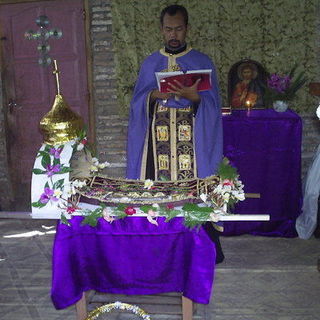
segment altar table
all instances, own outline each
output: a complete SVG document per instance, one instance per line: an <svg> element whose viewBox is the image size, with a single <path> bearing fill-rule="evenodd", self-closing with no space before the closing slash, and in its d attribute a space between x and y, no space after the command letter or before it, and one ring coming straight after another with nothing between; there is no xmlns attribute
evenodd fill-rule
<svg viewBox="0 0 320 320"><path fill-rule="evenodd" d="M81 299L83 291L92 290L109 293L128 294L154 294L168 292L180 292L186 297L198 303L209 304L214 275L216 250L215 246L203 228L190 230L183 225L183 218L176 218L167 223L164 222L164 218L158 218L159 227L149 223L145 217L133 217L115 221L111 224L100 218L97 227L84 226L80 225L83 217L77 216L72 218L70 227L62 224L58 224L53 251L53 261L52 268L53 274L51 295L54 306L58 309L66 308Z"/></svg>
<svg viewBox="0 0 320 320"><path fill-rule="evenodd" d="M224 140L224 154L238 170L240 177L244 184L246 193L260 193L260 199L248 199L236 205L234 213L241 214L270 214L270 222L225 222L223 235L238 235L246 233L255 235L289 237L297 236L295 229L295 221L301 210L302 199L301 182L301 148L302 122L300 117L291 110L281 113L277 112L271 109L251 110L249 115L246 110L233 111L232 115L223 117Z"/></svg>

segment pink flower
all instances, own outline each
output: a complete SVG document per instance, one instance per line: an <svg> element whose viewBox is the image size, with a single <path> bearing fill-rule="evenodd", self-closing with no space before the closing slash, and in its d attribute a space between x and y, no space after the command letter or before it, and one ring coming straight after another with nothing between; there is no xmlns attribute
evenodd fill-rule
<svg viewBox="0 0 320 320"><path fill-rule="evenodd" d="M136 213L136 209L135 211L134 207L128 207L123 211L128 215L132 215Z"/></svg>
<svg viewBox="0 0 320 320"><path fill-rule="evenodd" d="M157 212L151 209L149 210L148 211L148 215L152 217L156 217L157 216Z"/></svg>
<svg viewBox="0 0 320 320"><path fill-rule="evenodd" d="M223 179L222 185L225 186L229 186L233 187L234 185L233 181L229 180L230 179L225 179L224 181Z"/></svg>
<svg viewBox="0 0 320 320"><path fill-rule="evenodd" d="M71 206L66 208L66 212L69 214L73 214L76 210L76 208Z"/></svg>
<svg viewBox="0 0 320 320"><path fill-rule="evenodd" d="M84 145L86 145L88 141L87 138L83 138L85 139L82 139L80 143Z"/></svg>
<svg viewBox="0 0 320 320"><path fill-rule="evenodd" d="M170 203L166 205L166 208L169 210L173 210L174 209L174 205Z"/></svg>
<svg viewBox="0 0 320 320"><path fill-rule="evenodd" d="M156 218L158 215L157 211L155 211L151 209L149 209L147 215L147 220L151 223L158 226L158 224L156 220Z"/></svg>
<svg viewBox="0 0 320 320"><path fill-rule="evenodd" d="M107 222L111 223L115 220L114 219L111 215L111 212L106 208L104 208L102 213L104 220L108 221Z"/></svg>
<svg viewBox="0 0 320 320"><path fill-rule="evenodd" d="M51 150L49 151L50 155L52 155L55 157L53 158L59 159L60 157L61 151L62 153L62 148L53 148L55 147L49 149Z"/></svg>
<svg viewBox="0 0 320 320"><path fill-rule="evenodd" d="M50 177L54 175L54 174L59 172L61 168L61 166L59 164L55 165L51 166L53 165L48 164L46 167L47 172L47 176Z"/></svg>
<svg viewBox="0 0 320 320"><path fill-rule="evenodd" d="M58 197L57 199L54 195L54 190L49 188L44 188L44 192L41 194L40 198L40 202L44 204L48 203L50 200L54 201L58 201Z"/></svg>

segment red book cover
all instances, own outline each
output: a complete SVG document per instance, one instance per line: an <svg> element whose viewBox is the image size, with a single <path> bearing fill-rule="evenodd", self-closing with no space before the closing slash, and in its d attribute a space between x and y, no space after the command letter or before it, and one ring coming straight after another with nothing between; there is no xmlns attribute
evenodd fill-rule
<svg viewBox="0 0 320 320"><path fill-rule="evenodd" d="M177 85L175 80L179 81L182 85L187 87L192 86L198 79L202 79L201 80L198 85L198 91L205 91L211 89L211 70L210 69L206 70L197 70L187 71L186 73L178 72L160 72L156 73L159 91L164 93L169 92L171 88L169 84Z"/></svg>

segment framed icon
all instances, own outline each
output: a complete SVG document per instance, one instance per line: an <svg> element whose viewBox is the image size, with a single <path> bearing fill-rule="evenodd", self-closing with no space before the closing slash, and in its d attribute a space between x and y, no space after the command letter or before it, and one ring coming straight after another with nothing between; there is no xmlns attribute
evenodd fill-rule
<svg viewBox="0 0 320 320"><path fill-rule="evenodd" d="M253 60L248 59L244 59L234 64L230 69L228 76L228 96L229 104L232 109L254 109L265 108L265 105L263 97L267 79L267 73L261 64Z"/></svg>

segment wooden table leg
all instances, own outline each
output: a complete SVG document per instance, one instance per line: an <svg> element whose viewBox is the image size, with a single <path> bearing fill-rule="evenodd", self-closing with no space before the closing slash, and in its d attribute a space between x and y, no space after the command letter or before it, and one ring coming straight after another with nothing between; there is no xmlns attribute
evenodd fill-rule
<svg viewBox="0 0 320 320"><path fill-rule="evenodd" d="M82 297L76 304L76 306L77 320L85 320L87 316L87 312L86 297L85 293L84 291Z"/></svg>
<svg viewBox="0 0 320 320"><path fill-rule="evenodd" d="M182 297L182 319L185 320L192 320L193 314L193 304L192 300L189 299L183 296Z"/></svg>

